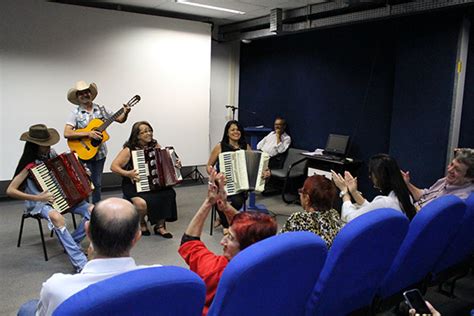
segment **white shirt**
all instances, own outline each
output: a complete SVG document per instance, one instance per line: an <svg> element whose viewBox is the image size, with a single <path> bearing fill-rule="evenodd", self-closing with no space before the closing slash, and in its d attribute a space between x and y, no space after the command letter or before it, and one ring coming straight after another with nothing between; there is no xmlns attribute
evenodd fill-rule
<svg viewBox="0 0 474 316"><path fill-rule="evenodd" d="M362 205L354 204L349 201L346 201L342 204L341 219L346 223L361 215L362 215L376 209L383 208L391 208L403 212L398 199L392 190L387 197L382 195L377 196L369 203L366 199Z"/></svg>
<svg viewBox="0 0 474 316"><path fill-rule="evenodd" d="M272 131L260 141L257 145L257 149L262 151L268 153L270 157L275 156L284 152L288 149L291 143L291 138L288 134L284 133L281 136L281 142L277 144L277 137L275 131Z"/></svg>
<svg viewBox="0 0 474 316"><path fill-rule="evenodd" d="M80 273L76 274L69 274L57 273L51 276L47 281L43 283L39 302L37 308L36 315L51 315L60 304L71 296L89 286L90 285L125 272L141 268L146 268L152 266L137 266L133 258L129 257L115 258L95 259L88 262ZM152 265L156 267L161 265Z"/></svg>

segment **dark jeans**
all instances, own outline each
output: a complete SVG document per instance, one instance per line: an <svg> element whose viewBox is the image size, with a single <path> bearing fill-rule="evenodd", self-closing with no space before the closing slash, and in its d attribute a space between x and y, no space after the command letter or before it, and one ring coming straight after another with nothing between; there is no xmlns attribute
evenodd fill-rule
<svg viewBox="0 0 474 316"><path fill-rule="evenodd" d="M85 161L83 159L82 162L86 164L87 168L90 170L91 174L91 179L94 186L94 190L92 193L92 203L95 204L101 200L102 175L105 162L105 158L98 160L93 159Z"/></svg>

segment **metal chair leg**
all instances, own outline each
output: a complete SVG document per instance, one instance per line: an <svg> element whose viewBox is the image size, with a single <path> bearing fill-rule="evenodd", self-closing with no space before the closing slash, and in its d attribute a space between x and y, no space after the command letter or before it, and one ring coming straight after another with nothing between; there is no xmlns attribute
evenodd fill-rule
<svg viewBox="0 0 474 316"><path fill-rule="evenodd" d="M36 218L38 222L42 244L44 255L45 261L48 261L48 258L47 251L43 234L42 224L41 223L41 219L37 217Z"/></svg>
<svg viewBox="0 0 474 316"><path fill-rule="evenodd" d="M22 234L24 225L25 215L24 213L22 216L20 227L19 236L18 238L17 247L20 247L21 243Z"/></svg>

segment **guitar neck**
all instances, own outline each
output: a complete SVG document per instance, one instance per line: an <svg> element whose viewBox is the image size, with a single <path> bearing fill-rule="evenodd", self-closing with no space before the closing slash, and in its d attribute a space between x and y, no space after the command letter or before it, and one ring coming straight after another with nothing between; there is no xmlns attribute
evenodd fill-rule
<svg viewBox="0 0 474 316"><path fill-rule="evenodd" d="M122 108L113 114L109 119L105 120L105 122L98 127L97 130L101 132L105 131L105 129L121 115L123 114L124 110L123 106Z"/></svg>

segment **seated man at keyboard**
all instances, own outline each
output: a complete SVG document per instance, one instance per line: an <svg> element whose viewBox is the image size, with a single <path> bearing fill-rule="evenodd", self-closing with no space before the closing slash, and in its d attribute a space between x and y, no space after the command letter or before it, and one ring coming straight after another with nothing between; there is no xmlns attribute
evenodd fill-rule
<svg viewBox="0 0 474 316"><path fill-rule="evenodd" d="M448 166L446 172L446 176L438 180L429 189L421 189L417 187L410 182L410 175L408 171L402 173L404 179L413 198L416 202L416 206L420 208L437 198L445 195L452 194L464 199L474 192L474 149L468 148L463 148L459 149L456 149L454 158Z"/></svg>
<svg viewBox="0 0 474 316"><path fill-rule="evenodd" d="M262 151L268 153L270 157L269 168L272 169L278 169L282 167L284 162L284 157L285 156L281 155L287 151L291 143L291 137L285 132L286 126L286 121L281 117L276 117L274 124L274 131L271 132L260 141L257 145L257 149Z"/></svg>
<svg viewBox="0 0 474 316"><path fill-rule="evenodd" d="M59 141L60 137L58 132L52 128L48 128L43 124L37 124L30 127L29 130L21 135L20 140L26 141L23 153L15 171L15 175L8 187L6 192L9 197L25 201L26 212L32 215L38 215L48 222L48 227L55 232L61 244L68 255L70 260L76 271L80 272L88 260L80 247L81 241L85 238L84 223L90 219L90 211L91 205L84 201L71 208L69 211L82 216L82 222L72 234L67 230L65 220L58 209L55 209L52 205L58 198L57 192L52 192L40 190L32 176L30 171L34 166L57 156L56 152L50 147Z"/></svg>

